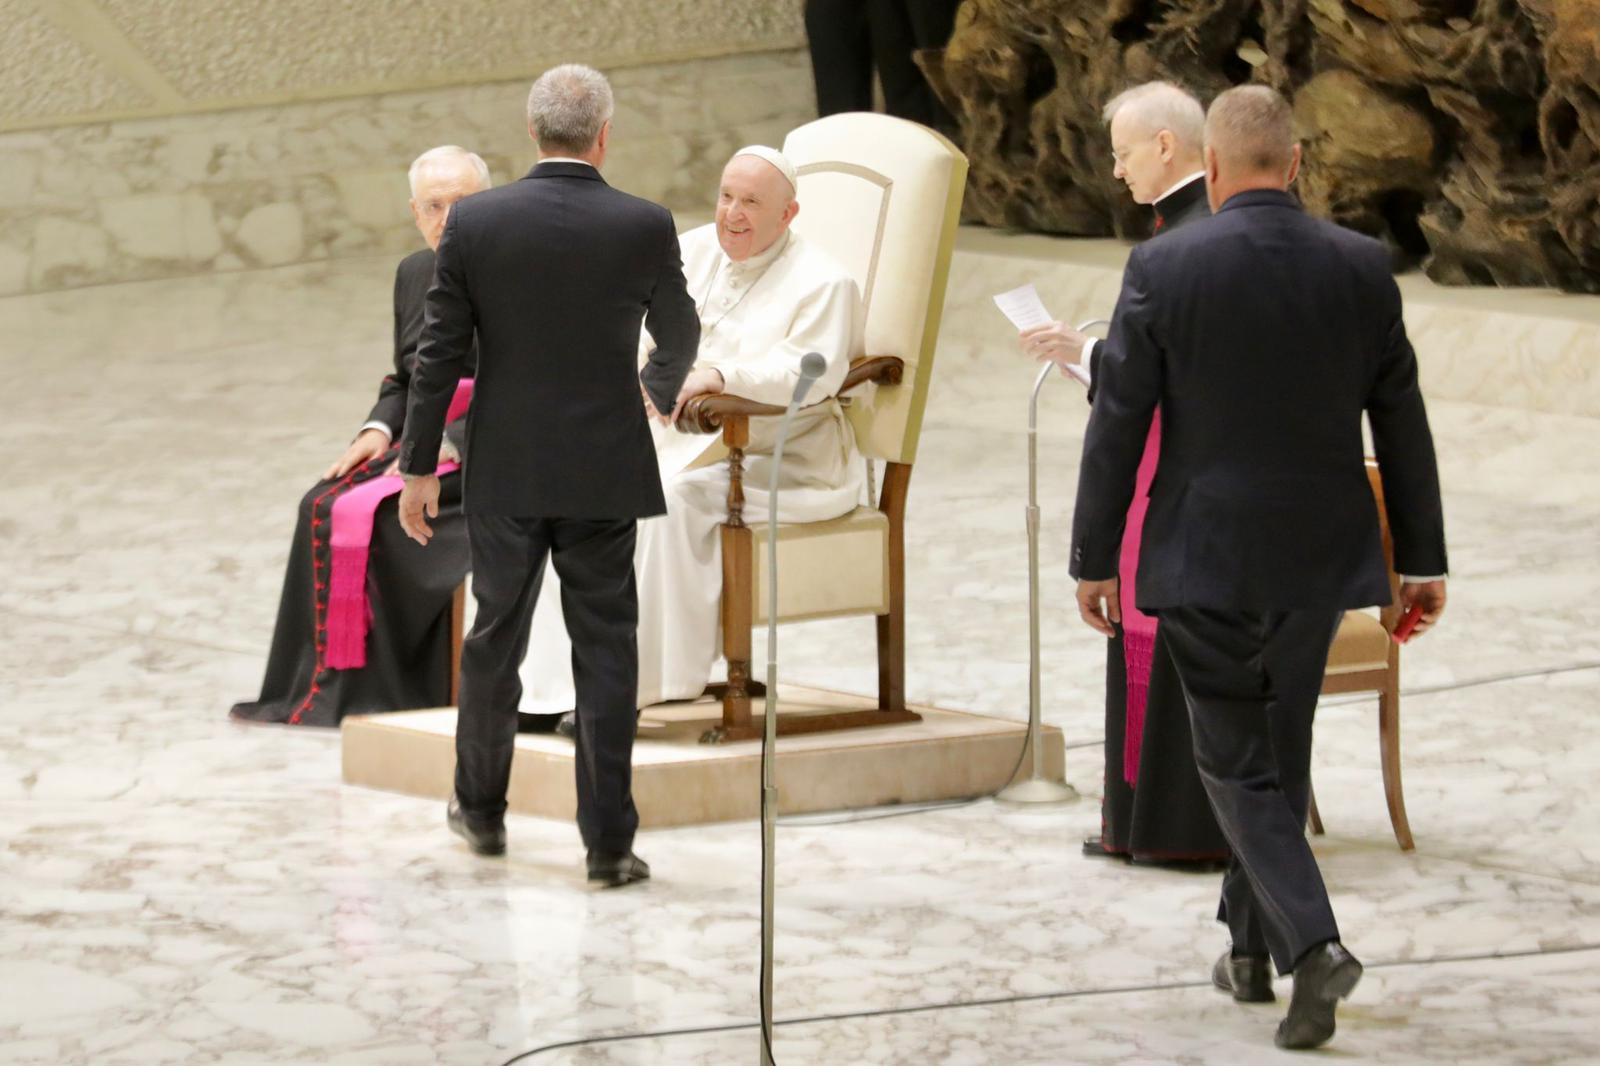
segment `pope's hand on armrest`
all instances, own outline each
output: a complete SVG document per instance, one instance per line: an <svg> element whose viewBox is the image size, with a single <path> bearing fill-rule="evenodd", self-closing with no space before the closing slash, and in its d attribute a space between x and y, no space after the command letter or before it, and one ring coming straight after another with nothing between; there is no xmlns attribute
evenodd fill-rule
<svg viewBox="0 0 1600 1066"><path fill-rule="evenodd" d="M676 420L683 410L685 403L695 396L720 394L724 391L725 379L721 371L713 367L697 367L689 373L678 394L671 416L672 420Z"/></svg>
<svg viewBox="0 0 1600 1066"><path fill-rule="evenodd" d="M704 393L690 397L682 403L674 416L674 423L680 431L690 433L708 433L718 431L728 417L757 417L783 415L785 407L756 401L726 393ZM837 394L843 395L866 383L898 385L904 375L904 362L898 356L861 356L851 362L849 370Z"/></svg>

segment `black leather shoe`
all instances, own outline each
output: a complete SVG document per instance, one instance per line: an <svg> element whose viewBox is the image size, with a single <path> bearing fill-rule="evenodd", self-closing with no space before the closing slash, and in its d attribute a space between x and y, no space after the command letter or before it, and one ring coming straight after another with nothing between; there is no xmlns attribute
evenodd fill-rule
<svg viewBox="0 0 1600 1066"><path fill-rule="evenodd" d="M650 879L650 869L648 864L631 852L609 854L590 850L587 857L587 875L589 881L602 883L609 887L620 887L630 883Z"/></svg>
<svg viewBox="0 0 1600 1066"><path fill-rule="evenodd" d="M1082 846L1083 855L1100 858L1110 858L1127 860L1128 856L1124 853L1106 849L1102 836L1095 836L1084 839Z"/></svg>
<svg viewBox="0 0 1600 1066"><path fill-rule="evenodd" d="M1212 973L1213 984L1220 990L1230 993L1236 1001L1251 1003L1273 1002L1275 998L1273 989L1270 958L1263 956L1247 956L1235 957L1229 952L1224 952L1214 965Z"/></svg>
<svg viewBox="0 0 1600 1066"><path fill-rule="evenodd" d="M1287 1014L1277 1029L1275 1043L1284 1049L1312 1049L1326 1043L1335 1033L1335 1011L1338 1001L1349 996L1361 978L1364 967L1337 940L1325 942L1307 952L1296 964L1293 975L1293 990Z"/></svg>
<svg viewBox="0 0 1600 1066"><path fill-rule="evenodd" d="M557 713L548 714L519 712L517 716L517 732L523 734L548 734L559 731L564 715Z"/></svg>
<svg viewBox="0 0 1600 1066"><path fill-rule="evenodd" d="M452 794L447 807L447 824L451 831L466 841L476 854L487 856L504 855L506 848L506 839L503 820L474 815L461 809L458 798Z"/></svg>
<svg viewBox="0 0 1600 1066"><path fill-rule="evenodd" d="M576 726L575 711L569 711L559 716L559 721L554 727L554 731L561 736L576 741ZM642 710L636 710L636 725L642 714Z"/></svg>

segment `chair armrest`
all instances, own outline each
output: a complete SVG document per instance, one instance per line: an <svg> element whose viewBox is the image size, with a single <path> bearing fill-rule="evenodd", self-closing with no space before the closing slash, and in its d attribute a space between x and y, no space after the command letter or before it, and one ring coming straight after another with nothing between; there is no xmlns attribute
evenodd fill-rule
<svg viewBox="0 0 1600 1066"><path fill-rule="evenodd" d="M729 417L781 416L786 409L782 406L761 403L725 393L702 393L687 400L675 423L676 428L685 433L711 433L720 430ZM868 382L890 385L898 385L903 378L904 363L900 358L892 356L864 356L853 360L844 382L839 391L840 396Z"/></svg>

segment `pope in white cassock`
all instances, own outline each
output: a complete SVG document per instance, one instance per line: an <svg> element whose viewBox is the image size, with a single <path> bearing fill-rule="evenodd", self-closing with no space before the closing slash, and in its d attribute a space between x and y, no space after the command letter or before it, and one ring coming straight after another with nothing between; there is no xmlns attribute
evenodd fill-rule
<svg viewBox="0 0 1600 1066"><path fill-rule="evenodd" d="M802 357L811 350L823 354L828 368L808 394L809 405L796 414L784 452L778 519L784 522L815 522L848 514L862 497L865 473L849 424L836 397L853 358L861 354L863 313L857 284L842 265L789 229L797 211L795 169L781 153L760 145L737 151L723 171L714 221L680 238L686 278L701 319L700 355L677 400L708 392L726 393L784 407L793 393ZM717 435L685 434L658 420L653 427L668 513L639 523L635 559L640 617L638 707L701 696L720 655L721 548L719 526L726 519L729 469ZM519 708L527 715L549 715L573 708L570 652L557 595L540 595L521 676L524 692ZM745 521L752 525L768 519L771 460L779 418L751 418L745 470Z"/></svg>

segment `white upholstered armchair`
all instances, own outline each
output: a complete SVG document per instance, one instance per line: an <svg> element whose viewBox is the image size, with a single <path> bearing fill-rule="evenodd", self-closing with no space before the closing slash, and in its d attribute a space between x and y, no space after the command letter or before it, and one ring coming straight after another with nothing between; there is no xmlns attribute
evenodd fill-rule
<svg viewBox="0 0 1600 1066"><path fill-rule="evenodd" d="M877 501L835 520L780 526L778 552L780 622L866 614L876 615L880 694L876 710L783 716L779 733L806 732L917 720L905 704L905 504L929 386L967 169L966 157L945 138L921 125L881 115L856 113L831 116L795 129L782 147L797 169L803 210L792 225L809 242L829 252L855 276L865 305L865 356L855 360L841 392L862 455L885 464ZM677 428L689 432L720 432L732 466L727 518L722 528L723 568L722 633L729 674L722 696L722 722L703 737L710 743L758 736L751 717L751 636L753 625L767 621L765 526L753 530L743 522L742 462L752 416L781 414L783 409L723 394L692 397L680 415Z"/></svg>

